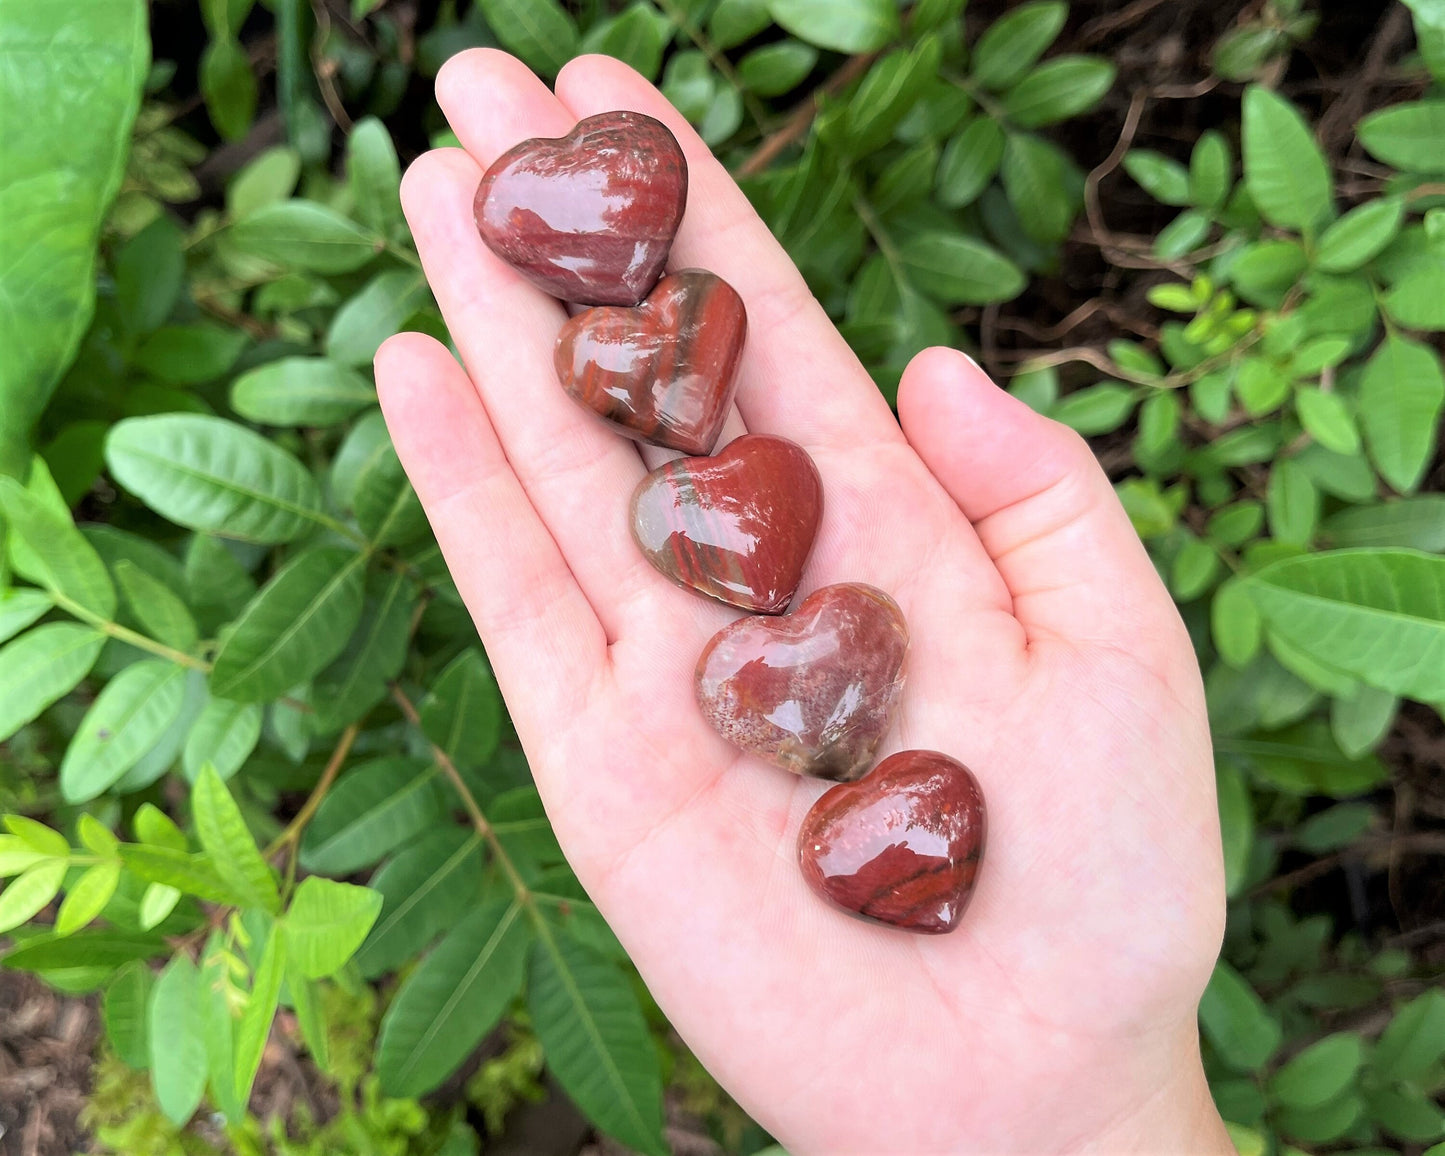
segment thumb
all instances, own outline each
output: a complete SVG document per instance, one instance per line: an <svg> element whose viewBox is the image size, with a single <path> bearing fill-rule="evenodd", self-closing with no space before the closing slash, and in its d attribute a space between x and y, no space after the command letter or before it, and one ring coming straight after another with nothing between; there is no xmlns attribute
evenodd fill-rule
<svg viewBox="0 0 1445 1156"><path fill-rule="evenodd" d="M901 424L911 445L972 523L1013 597L1014 611L1031 641L1048 636L1125 648L1137 653L1171 659L1190 646L1181 619L1110 483L1085 440L1068 427L1042 416L995 385L971 359L955 350L939 347L918 353L904 373L897 398Z"/></svg>

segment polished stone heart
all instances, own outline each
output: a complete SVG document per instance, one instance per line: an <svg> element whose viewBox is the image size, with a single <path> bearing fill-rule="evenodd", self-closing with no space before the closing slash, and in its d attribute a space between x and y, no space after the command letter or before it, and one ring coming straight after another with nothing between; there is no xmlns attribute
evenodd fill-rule
<svg viewBox="0 0 1445 1156"><path fill-rule="evenodd" d="M986 844L986 808L978 781L962 763L935 751L912 750L892 755L859 782L836 785L820 797L805 817L798 838L798 855L804 877L815 892L853 915L910 931L938 934L954 930L972 896Z"/></svg>
<svg viewBox="0 0 1445 1156"><path fill-rule="evenodd" d="M818 472L807 452L789 440L765 435L745 435L731 442L717 456L681 458L650 472L637 487L631 502L631 528L634 539L653 566L675 582L742 609L771 615L785 612L797 588L821 520L823 492Z"/></svg>
<svg viewBox="0 0 1445 1156"><path fill-rule="evenodd" d="M569 395L629 437L694 455L711 453L728 414L746 334L746 313L740 296L723 279L703 270L684 270L663 278L643 303L633 308L610 307L589 309L566 321L555 346L555 364L559 379Z"/></svg>
<svg viewBox="0 0 1445 1156"><path fill-rule="evenodd" d="M618 111L585 118L566 137L527 139L498 158L486 172L475 195L474 215L484 242L538 287L563 300L585 304L635 305L659 279L684 211L688 184L685 158L674 136L661 122L637 112Z"/></svg>
<svg viewBox="0 0 1445 1156"><path fill-rule="evenodd" d="M847 782L863 776L891 723L901 692L909 634L901 611L887 593L865 584L847 583L822 588L805 599L793 614L780 618L752 617L734 622L714 636L705 649L696 668L695 692L704 716L723 737L741 749L795 773Z"/></svg>

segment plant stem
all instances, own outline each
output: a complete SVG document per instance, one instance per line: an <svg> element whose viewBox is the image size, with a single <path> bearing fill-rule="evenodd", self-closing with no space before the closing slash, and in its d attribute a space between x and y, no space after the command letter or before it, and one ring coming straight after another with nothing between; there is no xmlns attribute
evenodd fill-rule
<svg viewBox="0 0 1445 1156"><path fill-rule="evenodd" d="M50 590L57 607L112 637L187 668L209 672L211 664L202 659L166 645L116 622L99 615L57 591Z"/></svg>
<svg viewBox="0 0 1445 1156"><path fill-rule="evenodd" d="M766 109L742 83L733 65L704 32L693 23L690 15L679 8L674 0L655 0L658 6L669 20L684 33L741 97L745 108L760 133L765 131L765 124L768 115Z"/></svg>
<svg viewBox="0 0 1445 1156"><path fill-rule="evenodd" d="M539 919L530 891L495 831L451 759L437 744L427 739L432 756L457 793L476 831L488 844L496 861L516 893L518 901L523 904L535 921ZM415 706L399 685L393 682L390 686L390 695L409 724L422 733L420 717Z"/></svg>
<svg viewBox="0 0 1445 1156"><path fill-rule="evenodd" d="M264 851L263 856L268 859L282 849L295 845L332 786L361 728L361 720L349 725L342 734L328 761L321 777L300 810L288 825Z"/></svg>

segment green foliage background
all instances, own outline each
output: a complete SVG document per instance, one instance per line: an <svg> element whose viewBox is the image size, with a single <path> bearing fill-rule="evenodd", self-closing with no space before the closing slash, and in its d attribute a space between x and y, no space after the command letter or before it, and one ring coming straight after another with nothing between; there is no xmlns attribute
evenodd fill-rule
<svg viewBox="0 0 1445 1156"><path fill-rule="evenodd" d="M1116 96L1113 62L1052 48L1071 16L1065 2L1038 0L965 24L962 0L583 0L483 0L426 7L266 0L156 0L154 64L142 0L55 5L0 0L0 343L0 502L7 547L0 571L0 929L10 940L0 967L31 971L67 993L101 992L107 1036L88 1122L115 1151L477 1152L477 1118L496 1131L545 1066L600 1128L641 1152L663 1152L663 1084L682 1090L732 1151L767 1144L676 1044L553 839L486 661L376 409L370 357L398 329L445 334L400 214L398 149L449 141L435 108L415 95L450 53L500 43L548 77L578 52L610 52L654 78L734 172L888 397L909 357L931 343L982 349L1013 392L1111 451L1120 495L1194 633L1210 696L1231 907L1226 949L1199 1011L1211 1084L1242 1153L1420 1148L1445 1136L1445 999L1426 959L1294 901L1300 884L1336 864L1374 863L1389 848L1391 767L1377 755L1405 701L1438 732L1445 691L1445 497L1432 492L1445 387L1445 5L1413 0L1407 98L1362 117L1352 172L1333 171L1307 119L1273 84L1315 24L1298 0L1267 0L1214 45L1212 78L1133 94L1114 154L1073 156L1058 128ZM1155 314L1151 335L997 361L998 308L1058 276L1066 244L1084 234ZM245 1110L277 1009L340 1099L336 1120L258 1121ZM1129 147L1146 105L1210 92L1238 95L1238 116L1177 148ZM1152 238L1111 234L1099 184L1117 168L1175 216ZM419 1107L505 1021L509 1044L454 1096ZM199 59L168 59L159 46L185 20L204 37ZM203 1101L220 1114L226 1138L193 1121ZM242 167L224 164L224 142L247 142Z"/></svg>

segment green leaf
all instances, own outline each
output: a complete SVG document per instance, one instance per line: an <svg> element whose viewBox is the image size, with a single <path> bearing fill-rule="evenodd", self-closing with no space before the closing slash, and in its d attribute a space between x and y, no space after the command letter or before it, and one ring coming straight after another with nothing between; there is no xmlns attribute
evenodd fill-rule
<svg viewBox="0 0 1445 1156"><path fill-rule="evenodd" d="M369 365L381 344L400 330L403 324L431 299L424 276L419 271L389 270L378 274L336 312L326 336L326 353L333 361L348 366ZM369 401L375 401L374 391L369 390ZM360 406L355 406L342 416L347 416Z"/></svg>
<svg viewBox="0 0 1445 1156"><path fill-rule="evenodd" d="M298 971L293 963L287 963L287 984L291 1002L304 1043L310 1052L317 1068L323 1072L330 1072L330 1051L324 1012L318 982L306 978Z"/></svg>
<svg viewBox="0 0 1445 1156"><path fill-rule="evenodd" d="M1031 239L1043 245L1055 245L1066 237L1072 225L1079 203L1076 193L1079 184L1071 162L1065 154L1054 145L1032 134L1011 134L1007 140L1002 167L1002 182L1010 203L1024 230Z"/></svg>
<svg viewBox="0 0 1445 1156"><path fill-rule="evenodd" d="M134 355L135 364L155 380L168 385L186 385L207 382L223 375L234 363L249 340L245 332L208 324L167 326L148 336Z"/></svg>
<svg viewBox="0 0 1445 1156"><path fill-rule="evenodd" d="M793 90L807 77L817 63L818 53L816 49L797 40L786 39L754 50L745 55L738 64L737 73L744 86L764 97L775 97Z"/></svg>
<svg viewBox="0 0 1445 1156"><path fill-rule="evenodd" d="M254 118L257 99L257 83L246 52L235 39L225 37L212 40L202 54L199 67L199 84L211 120L223 140L235 141L245 136Z"/></svg>
<svg viewBox="0 0 1445 1156"><path fill-rule="evenodd" d="M258 906L273 914L279 912L281 905L275 877L261 855L240 811L225 784L212 766L204 766L192 788L191 803L197 834L221 879L250 906Z"/></svg>
<svg viewBox="0 0 1445 1156"><path fill-rule="evenodd" d="M0 648L0 739L6 739L75 687L93 666L104 644L105 636L92 628L70 623L53 623L39 626Z"/></svg>
<svg viewBox="0 0 1445 1156"><path fill-rule="evenodd" d="M346 170L356 216L362 225L383 236L390 236L399 231L404 223L399 194L401 173L399 160L390 135L382 121L372 115L357 121L347 139Z"/></svg>
<svg viewBox="0 0 1445 1156"><path fill-rule="evenodd" d="M979 39L973 54L972 75L974 80L986 88L998 90L1009 86L1022 77L1054 41L1062 29L1068 14L1068 4L1055 0L1018 5L992 23Z"/></svg>
<svg viewBox="0 0 1445 1156"><path fill-rule="evenodd" d="M146 659L130 665L106 685L86 713L62 759L59 776L61 792L67 802L78 803L94 798L115 783L157 743L180 714L184 700L186 669L163 659Z"/></svg>
<svg viewBox="0 0 1445 1156"><path fill-rule="evenodd" d="M928 85L936 79L941 57L941 45L936 37L927 37L910 51L899 50L886 54L870 68L847 106L844 131L850 153L869 153L881 147L891 138L896 127Z"/></svg>
<svg viewBox="0 0 1445 1156"><path fill-rule="evenodd" d="M1445 103L1437 100L1398 104L1366 116L1358 125L1357 134L1364 145L1376 158L1401 169L1432 174L1445 173L1445 151L1441 147L1441 141L1445 139Z"/></svg>
<svg viewBox="0 0 1445 1156"><path fill-rule="evenodd" d="M939 203L946 207L959 208L971 203L979 197L998 171L1004 154L1005 136L1000 124L990 116L975 117L950 141L942 153L937 174L937 195Z"/></svg>
<svg viewBox="0 0 1445 1156"><path fill-rule="evenodd" d="M371 979L394 969L421 952L439 932L454 925L479 899L483 864L481 837L462 828L446 827L426 834L388 861L371 880L369 885L383 896L383 905L374 927L354 958L363 976Z"/></svg>
<svg viewBox="0 0 1445 1156"><path fill-rule="evenodd" d="M1322 855L1350 845L1367 831L1375 816L1375 807L1366 803L1340 803L1314 815L1300 824L1294 832L1294 844L1302 850L1318 855Z"/></svg>
<svg viewBox="0 0 1445 1156"><path fill-rule="evenodd" d="M284 925L290 963L304 978L317 979L334 974L349 960L366 938L382 908L383 896L375 890L309 875L298 887L287 910Z"/></svg>
<svg viewBox="0 0 1445 1156"><path fill-rule="evenodd" d="M673 24L647 0L637 0L617 16L595 25L580 45L583 52L606 54L625 62L649 80L655 80L660 69L667 39L674 30Z"/></svg>
<svg viewBox="0 0 1445 1156"><path fill-rule="evenodd" d="M0 894L0 934L10 931L31 919L50 903L61 887L68 867L67 859L46 859L32 865L12 880Z"/></svg>
<svg viewBox="0 0 1445 1156"><path fill-rule="evenodd" d="M1161 259L1172 260L1191 252L1205 241L1213 224L1205 214L1192 210L1185 210L1159 232L1155 242L1155 252Z"/></svg>
<svg viewBox="0 0 1445 1156"><path fill-rule="evenodd" d="M1138 401L1137 389L1112 382L1105 382L1076 390L1064 397L1048 415L1087 436L1094 436L1112 431L1118 428L1128 419Z"/></svg>
<svg viewBox="0 0 1445 1156"><path fill-rule="evenodd" d="M1350 211L1329 226L1321 236L1315 255L1316 267L1332 273L1344 273L1360 268L1383 250L1397 235L1404 218L1404 201L1396 197L1388 197L1368 202Z"/></svg>
<svg viewBox="0 0 1445 1156"><path fill-rule="evenodd" d="M1270 1079L1268 1089L1271 1096L1286 1107L1305 1110L1318 1108L1342 1094L1353 1082L1363 1061L1364 1052L1360 1035L1352 1032L1341 1032L1326 1037L1304 1049L1279 1068Z"/></svg>
<svg viewBox="0 0 1445 1156"><path fill-rule="evenodd" d="M1317 387L1307 386L1295 391L1296 411L1305 430L1317 443L1334 452L1349 455L1357 454L1361 447L1361 439L1353 416L1344 402L1336 393L1327 393Z"/></svg>
<svg viewBox="0 0 1445 1156"><path fill-rule="evenodd" d="M389 443L366 464L358 476L353 501L356 520L375 545L394 544L410 541L423 533L427 525L425 514L395 452Z"/></svg>
<svg viewBox="0 0 1445 1156"><path fill-rule="evenodd" d="M1401 550L1356 549L1285 559L1270 565L1249 580L1250 590L1271 630L1308 657L1391 693L1427 701L1445 699L1445 558Z"/></svg>
<svg viewBox="0 0 1445 1156"><path fill-rule="evenodd" d="M555 75L567 61L578 53L579 41L577 26L569 14L554 0L479 0L481 10L489 26L504 46L534 70L548 76Z"/></svg>
<svg viewBox="0 0 1445 1156"><path fill-rule="evenodd" d="M768 0L768 9L773 19L788 32L817 47L845 53L873 52L881 48L901 34L894 0Z"/></svg>
<svg viewBox="0 0 1445 1156"><path fill-rule="evenodd" d="M98 5L8 3L0 11L0 47L7 65L0 73L0 102L6 128L0 141L0 294L6 304L0 317L0 474L21 475L29 459L28 436L90 323L95 299L95 256L102 219L122 180L148 65L147 5L140 0L116 0Z"/></svg>
<svg viewBox="0 0 1445 1156"><path fill-rule="evenodd" d="M1328 166L1304 119L1289 101L1266 89L1252 85L1245 91L1243 107L1243 145L1245 181L1250 195L1261 215L1270 223L1283 228L1306 230L1313 228L1332 211L1332 185Z"/></svg>
<svg viewBox="0 0 1445 1156"><path fill-rule="evenodd" d="M766 29L773 21L768 9L767 0L720 0L709 18L708 29L709 37L718 48L724 50L736 47Z"/></svg>
<svg viewBox="0 0 1445 1156"><path fill-rule="evenodd" d="M303 836L300 861L308 870L343 876L373 863L402 844L436 826L444 816L448 798L439 781L437 767L425 761L402 756L386 756L360 764L341 776L318 808Z"/></svg>
<svg viewBox="0 0 1445 1156"><path fill-rule="evenodd" d="M162 516L189 528L262 544L291 541L313 530L320 517L321 498L313 478L295 457L261 435L222 418L189 414L165 414L124 420L113 426L106 442L106 461L117 482Z"/></svg>
<svg viewBox="0 0 1445 1156"><path fill-rule="evenodd" d="M474 767L484 765L495 750L499 739L503 708L500 693L490 670L479 650L468 648L452 661L438 678L432 690L421 704L419 713L423 732L461 767Z"/></svg>
<svg viewBox="0 0 1445 1156"><path fill-rule="evenodd" d="M132 1069L142 1070L149 1066L148 1008L152 984L152 972L140 961L132 961L122 966L107 985L103 1001L103 1017L109 1042L116 1055Z"/></svg>
<svg viewBox="0 0 1445 1156"><path fill-rule="evenodd" d="M34 623L53 607L53 600L46 592L28 587L0 591L0 642L5 642Z"/></svg>
<svg viewBox="0 0 1445 1156"><path fill-rule="evenodd" d="M265 205L233 225L228 234L230 242L239 250L284 269L332 274L352 271L369 262L382 248L382 239L324 205L306 200L294 199Z"/></svg>
<svg viewBox="0 0 1445 1156"><path fill-rule="evenodd" d="M406 979L384 1017L377 1044L377 1071L384 1092L394 1096L417 1096L433 1090L453 1072L499 1020L521 986L531 932L518 903L498 900L479 908L457 925ZM556 1063L549 1050L549 1063Z"/></svg>
<svg viewBox="0 0 1445 1156"><path fill-rule="evenodd" d="M138 909L139 924L143 930L149 930L164 922L175 908L182 896L182 892L176 888L160 883L151 883L145 888Z"/></svg>
<svg viewBox="0 0 1445 1156"><path fill-rule="evenodd" d="M1231 1068L1243 1071L1258 1071L1277 1050L1281 1040L1281 1029L1256 993L1230 965L1221 960L1217 964L1199 1005L1199 1019L1204 1033L1222 1060Z"/></svg>
<svg viewBox="0 0 1445 1156"><path fill-rule="evenodd" d="M198 1016L207 1059L212 1102L229 1121L239 1121L244 1114L245 1104L237 1098L234 1040L236 1021L231 998L232 990L231 957L226 948L226 937L219 929L208 937L199 961L198 998Z"/></svg>
<svg viewBox="0 0 1445 1156"><path fill-rule="evenodd" d="M1036 128L1062 121L1093 107L1112 87L1117 71L1114 65L1101 57L1081 55L1065 55L1044 62L1005 94L1003 101L1004 112L1014 124L1026 128Z"/></svg>
<svg viewBox="0 0 1445 1156"><path fill-rule="evenodd" d="M1232 667L1243 669L1256 657L1262 642L1262 622L1258 609L1239 580L1231 579L1220 586L1211 602L1211 632L1213 640L1221 658Z"/></svg>
<svg viewBox="0 0 1445 1156"><path fill-rule="evenodd" d="M1255 826L1252 801L1246 779L1233 764L1221 763L1217 765L1217 788L1227 895L1232 897L1238 894L1247 877L1253 847Z"/></svg>
<svg viewBox="0 0 1445 1156"><path fill-rule="evenodd" d="M70 853L69 843L63 835L42 823L28 817L16 814L4 815L3 824L6 829L28 846L48 857L67 858Z"/></svg>
<svg viewBox="0 0 1445 1156"><path fill-rule="evenodd" d="M113 570L117 584L140 625L154 638L176 649L188 652L197 644L199 637L195 621L185 603L164 583L154 578L127 559L121 558L115 564Z"/></svg>
<svg viewBox="0 0 1445 1156"><path fill-rule="evenodd" d="M99 916L111 899L120 881L121 865L118 859L96 864L88 868L69 889L58 911L54 927L56 935L69 935L90 923Z"/></svg>
<svg viewBox="0 0 1445 1156"><path fill-rule="evenodd" d="M360 718L386 695L387 682L399 675L406 657L409 633L418 597L408 574L398 571L370 576L360 626L339 658L315 680L312 720L318 734L330 733Z"/></svg>
<svg viewBox="0 0 1445 1156"><path fill-rule="evenodd" d="M1398 1086L1393 1088L1376 1088L1365 1092L1366 1105L1371 1118L1390 1134L1403 1140L1425 1144L1445 1136L1445 1113L1426 1095L1413 1087Z"/></svg>
<svg viewBox="0 0 1445 1156"><path fill-rule="evenodd" d="M1191 204L1190 172L1177 162L1153 150L1141 149L1132 149L1125 156L1122 163L1127 173L1156 200L1166 205L1183 206Z"/></svg>
<svg viewBox="0 0 1445 1156"><path fill-rule="evenodd" d="M10 951L0 961L0 967L41 973L66 971L84 968L116 968L135 960L150 958L168 952L167 944L156 937L119 933L113 931L85 930L68 937L38 936L28 939L25 944Z"/></svg>
<svg viewBox="0 0 1445 1156"><path fill-rule="evenodd" d="M118 249L113 264L117 305L124 328L132 335L149 333L162 325L170 314L179 296L184 278L185 266L181 231L168 216L162 214Z"/></svg>
<svg viewBox="0 0 1445 1156"><path fill-rule="evenodd" d="M1437 355L1428 345L1392 334L1386 337L1369 361L1361 378L1358 398L1361 424L1370 456L1383 478L1401 493L1410 493L1418 486L1433 455L1442 405L1445 401L1445 372Z"/></svg>
<svg viewBox="0 0 1445 1156"><path fill-rule="evenodd" d="M1379 504L1347 508L1325 519L1323 532L1333 545L1341 547L1377 546L1402 547L1445 554L1445 495L1432 494L1394 500Z"/></svg>
<svg viewBox="0 0 1445 1156"><path fill-rule="evenodd" d="M1269 308L1278 308L1307 267L1307 257L1302 246L1292 241L1264 240L1249 245L1239 253L1230 266L1229 275L1239 295L1252 304Z"/></svg>
<svg viewBox="0 0 1445 1156"><path fill-rule="evenodd" d="M172 959L153 986L149 1005L148 1032L152 1081L157 1101L166 1117L179 1126L185 1124L198 1107L205 1088L208 1072L206 1045L201 1030L200 1000L201 992L195 967L186 955L180 954Z"/></svg>
<svg viewBox="0 0 1445 1156"><path fill-rule="evenodd" d="M1445 330L1445 255L1420 263L1393 285L1384 298L1384 309L1395 322L1406 328L1430 331Z"/></svg>
<svg viewBox="0 0 1445 1156"><path fill-rule="evenodd" d="M1357 1094L1350 1092L1320 1107L1306 1110L1282 1108L1276 1113L1276 1122L1279 1130L1299 1141L1311 1144L1321 1144L1340 1139L1360 1122L1364 1114L1364 1104Z"/></svg>
<svg viewBox="0 0 1445 1156"><path fill-rule="evenodd" d="M211 690L217 695L244 703L272 700L318 673L342 651L356 626L362 608L364 555L339 547L313 547L296 556L261 589L222 640L211 671Z"/></svg>
<svg viewBox="0 0 1445 1156"><path fill-rule="evenodd" d="M140 844L122 845L120 855L128 870L142 880L170 886L208 902L235 906L244 903L244 898L223 881L208 856L192 854L171 847Z"/></svg>
<svg viewBox="0 0 1445 1156"><path fill-rule="evenodd" d="M662 1133L662 1083L657 1050L650 1037L637 998L616 965L589 946L547 933L534 944L529 969L528 1004L533 1026L544 1047L549 1068L570 1097L599 1128L636 1150L661 1156L668 1152Z"/></svg>
<svg viewBox="0 0 1445 1156"><path fill-rule="evenodd" d="M1204 209L1216 209L1222 206L1228 197L1233 181L1233 162L1229 144L1221 133L1215 130L1208 130L1199 137L1191 155L1189 178L1191 202Z"/></svg>
<svg viewBox="0 0 1445 1156"><path fill-rule="evenodd" d="M0 510L9 524L11 561L17 572L44 587L54 595L68 599L100 618L112 618L117 602L114 587L99 556L67 516L61 516L12 478L0 477Z"/></svg>
<svg viewBox="0 0 1445 1156"><path fill-rule="evenodd" d="M320 426L337 424L376 401L375 389L362 375L333 360L315 357L289 357L265 364L238 377L231 386L230 401L232 410L248 420L277 426Z"/></svg>
<svg viewBox="0 0 1445 1156"><path fill-rule="evenodd" d="M987 304L1011 299L1022 291L1027 279L1020 269L996 250L972 237L955 233L926 231L912 235L899 246L899 256L907 273L918 289L945 304Z"/></svg>
<svg viewBox="0 0 1445 1156"><path fill-rule="evenodd" d="M1331 705L1331 725L1332 733L1341 750L1350 758L1362 757L1375 747L1388 731L1396 715L1398 700L1395 695L1362 685L1351 697L1333 699Z"/></svg>
<svg viewBox="0 0 1445 1156"><path fill-rule="evenodd" d="M1278 460L1269 475L1266 494L1266 506L1271 534L1278 541L1304 546L1312 540L1319 518L1321 501L1319 493L1308 473L1291 459Z"/></svg>
<svg viewBox="0 0 1445 1156"><path fill-rule="evenodd" d="M241 169L232 179L226 191L226 211L232 219L243 219L266 205L285 200L294 192L301 170L301 157L295 148L282 144L263 151Z"/></svg>
<svg viewBox="0 0 1445 1156"><path fill-rule="evenodd" d="M1415 1081L1425 1077L1429 1070L1445 1056L1445 993L1437 988L1425 992L1398 1009L1377 1042L1370 1063L1371 1070L1387 1081Z"/></svg>
<svg viewBox="0 0 1445 1156"><path fill-rule="evenodd" d="M138 839L144 844L184 852L188 850L188 841L173 820L153 804L146 802L139 807L133 819L133 828Z"/></svg>
<svg viewBox="0 0 1445 1156"><path fill-rule="evenodd" d="M214 697L209 700L187 736L181 762L187 779L195 782L203 766L209 762L223 781L231 778L251 754L260 738L263 714L262 707L256 703L241 703Z"/></svg>
<svg viewBox="0 0 1445 1156"><path fill-rule="evenodd" d="M277 1008L286 966L286 936L273 927L269 934L254 973L250 995L235 1032L235 1090L237 1103L243 1105L248 1101Z"/></svg>

